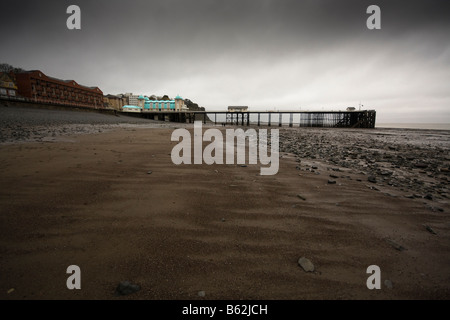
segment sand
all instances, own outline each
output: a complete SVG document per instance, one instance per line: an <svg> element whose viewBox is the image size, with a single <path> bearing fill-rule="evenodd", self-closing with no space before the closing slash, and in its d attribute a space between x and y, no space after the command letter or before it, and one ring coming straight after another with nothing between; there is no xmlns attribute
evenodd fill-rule
<svg viewBox="0 0 450 320"><path fill-rule="evenodd" d="M440 199L406 198L394 186L384 185L381 192L367 187L367 175L344 168L335 184L330 184L330 164L319 158L314 159L315 170L305 170L312 163L297 160L296 154L281 152L279 174L272 176L260 176L260 165L174 165L169 154L176 143L169 141L173 128L118 127L101 133L69 136L62 140L8 144L0 146L0 299L68 299L231 300L244 299L267 300L354 299L450 299L450 207L446 196ZM75 264L81 268L81 290L68 290L66 268ZM378 265L381 271L381 289L368 290L366 283L368 278L367 267ZM117 296L114 291L121 280L140 285L140 290L129 295ZM314 272L305 272L298 264L299 257L307 257L314 265Z"/></svg>

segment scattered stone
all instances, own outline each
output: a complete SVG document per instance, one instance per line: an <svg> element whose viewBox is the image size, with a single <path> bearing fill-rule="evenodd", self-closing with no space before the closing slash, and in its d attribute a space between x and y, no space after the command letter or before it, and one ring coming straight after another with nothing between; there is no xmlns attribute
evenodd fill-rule
<svg viewBox="0 0 450 320"><path fill-rule="evenodd" d="M340 178L338 176L331 174L330 177L335 179Z"/></svg>
<svg viewBox="0 0 450 320"><path fill-rule="evenodd" d="M306 272L313 272L314 270L314 266L312 262L308 259L304 257L300 257L298 261L299 266L301 266L304 270Z"/></svg>
<svg viewBox="0 0 450 320"><path fill-rule="evenodd" d="M417 168L426 168L429 166L427 164L423 163L416 163L415 166Z"/></svg>
<svg viewBox="0 0 450 320"><path fill-rule="evenodd" d="M221 221L224 222L227 220L224 218L222 218Z"/></svg>
<svg viewBox="0 0 450 320"><path fill-rule="evenodd" d="M120 282L116 289L116 295L128 295L136 292L140 290L141 289L139 285L133 284L128 281L123 281L121 282Z"/></svg>
<svg viewBox="0 0 450 320"><path fill-rule="evenodd" d="M298 194L297 193L297 197L301 199L302 200L306 201L306 197L305 199L302 195Z"/></svg>
<svg viewBox="0 0 450 320"><path fill-rule="evenodd" d="M152 171L148 171L147 174L152 174Z"/></svg>
<svg viewBox="0 0 450 320"><path fill-rule="evenodd" d="M316 169L315 170L319 168L316 166L312 166L312 169Z"/></svg>
<svg viewBox="0 0 450 320"><path fill-rule="evenodd" d="M399 251L403 251L406 250L404 247L394 241L390 239L386 239L387 242L393 247L397 250Z"/></svg>
<svg viewBox="0 0 450 320"><path fill-rule="evenodd" d="M387 192L383 193L387 196L392 197L397 197L395 195Z"/></svg>
<svg viewBox="0 0 450 320"><path fill-rule="evenodd" d="M328 184L336 184L336 181L334 180L328 180Z"/></svg>
<svg viewBox="0 0 450 320"><path fill-rule="evenodd" d="M205 291L199 291L198 294L199 297L205 297L206 294Z"/></svg>
<svg viewBox="0 0 450 320"><path fill-rule="evenodd" d="M435 235L437 235L437 234L429 225L425 225L423 226L427 229L426 230Z"/></svg>
<svg viewBox="0 0 450 320"><path fill-rule="evenodd" d="M431 194L427 194L424 198L428 200L433 200L433 196Z"/></svg>
<svg viewBox="0 0 450 320"><path fill-rule="evenodd" d="M376 183L377 181L375 176L369 176L368 179L368 181L372 183Z"/></svg>
<svg viewBox="0 0 450 320"><path fill-rule="evenodd" d="M415 198L414 195L410 194L412 195L405 195L406 198L414 199Z"/></svg>
<svg viewBox="0 0 450 320"><path fill-rule="evenodd" d="M389 289L392 289L393 287L392 281L390 280L385 280L384 282L385 286Z"/></svg>
<svg viewBox="0 0 450 320"><path fill-rule="evenodd" d="M10 288L7 292L7 294L10 294L16 290L14 288Z"/></svg>

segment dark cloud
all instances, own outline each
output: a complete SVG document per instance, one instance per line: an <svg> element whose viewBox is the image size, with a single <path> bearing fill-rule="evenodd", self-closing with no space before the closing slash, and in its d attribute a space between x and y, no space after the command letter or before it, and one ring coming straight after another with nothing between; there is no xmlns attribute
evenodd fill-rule
<svg viewBox="0 0 450 320"><path fill-rule="evenodd" d="M450 79L450 18L448 1L387 1L345 0L341 1L309 0L240 0L216 1L212 0L110 1L55 1L15 1L2 4L2 11L8 13L0 22L1 30L8 30L2 42L1 60L27 69L39 69L53 76L75 79L81 83L100 86L106 93L132 92L148 94L182 94L211 109L242 103L257 109L269 106L288 108L303 106L314 108L329 108L357 104L361 99L385 115L396 114L408 104L419 120L426 104L427 114L434 114L436 120L450 121L449 109L450 99L446 85ZM82 30L72 31L66 29L66 8L71 4L79 5L82 12ZM381 8L382 30L371 30L366 29L367 6L375 4Z"/></svg>

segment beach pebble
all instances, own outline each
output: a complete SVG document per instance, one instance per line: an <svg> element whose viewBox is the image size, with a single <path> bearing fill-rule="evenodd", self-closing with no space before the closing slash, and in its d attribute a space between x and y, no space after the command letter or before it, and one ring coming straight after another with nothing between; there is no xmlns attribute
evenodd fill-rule
<svg viewBox="0 0 450 320"><path fill-rule="evenodd" d="M206 294L205 291L199 291L198 294L199 297L205 297Z"/></svg>
<svg viewBox="0 0 450 320"><path fill-rule="evenodd" d="M300 199L305 201L306 199L306 198L299 194L297 194L297 197Z"/></svg>
<svg viewBox="0 0 450 320"><path fill-rule="evenodd" d="M314 266L312 262L308 259L304 257L300 257L298 261L299 266L301 266L305 272L313 272L314 270Z"/></svg>
<svg viewBox="0 0 450 320"><path fill-rule="evenodd" d="M423 226L427 229L426 230L435 235L437 235L437 234L429 225L425 225Z"/></svg>
<svg viewBox="0 0 450 320"><path fill-rule="evenodd" d="M120 282L116 289L116 295L128 295L136 292L140 290L141 289L139 285L133 284L128 281L123 281L121 282Z"/></svg>
<svg viewBox="0 0 450 320"><path fill-rule="evenodd" d="M384 282L385 286L389 289L392 289L393 287L392 281L390 280L385 280Z"/></svg>
<svg viewBox="0 0 450 320"><path fill-rule="evenodd" d="M375 176L369 176L368 179L368 181L372 183L376 183L377 181Z"/></svg>
<svg viewBox="0 0 450 320"><path fill-rule="evenodd" d="M152 171L148 171L147 174L152 174Z"/></svg>
<svg viewBox="0 0 450 320"><path fill-rule="evenodd" d="M387 242L394 248L399 251L403 251L406 249L403 246L390 239L386 239Z"/></svg>

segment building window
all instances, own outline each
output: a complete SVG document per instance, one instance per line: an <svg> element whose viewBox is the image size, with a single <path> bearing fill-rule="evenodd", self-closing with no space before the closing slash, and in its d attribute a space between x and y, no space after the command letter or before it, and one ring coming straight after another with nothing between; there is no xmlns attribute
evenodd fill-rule
<svg viewBox="0 0 450 320"><path fill-rule="evenodd" d="M7 93L6 89L1 88L0 90L0 94L4 95L8 94Z"/></svg>
<svg viewBox="0 0 450 320"><path fill-rule="evenodd" d="M15 96L16 95L14 90L9 90L9 95L11 96Z"/></svg>

